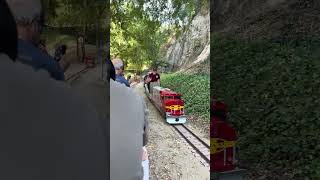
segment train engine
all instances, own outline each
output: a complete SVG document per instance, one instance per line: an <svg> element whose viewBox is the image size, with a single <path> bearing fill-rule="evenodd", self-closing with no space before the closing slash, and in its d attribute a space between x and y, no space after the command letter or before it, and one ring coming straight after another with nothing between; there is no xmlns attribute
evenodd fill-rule
<svg viewBox="0 0 320 180"><path fill-rule="evenodd" d="M165 88L158 86L151 86L152 90L150 92L146 92L147 96L162 114L166 119L166 122L170 124L182 124L186 122L186 119L184 107L184 101L181 99L182 95L167 88Z"/></svg>
<svg viewBox="0 0 320 180"><path fill-rule="evenodd" d="M221 180L228 179L242 179L245 170L237 168L236 163L236 142L238 138L235 130L230 124L227 120L227 110L226 105L222 102L217 101L213 98L210 111L211 115L210 136L210 165L211 179L217 179Z"/></svg>

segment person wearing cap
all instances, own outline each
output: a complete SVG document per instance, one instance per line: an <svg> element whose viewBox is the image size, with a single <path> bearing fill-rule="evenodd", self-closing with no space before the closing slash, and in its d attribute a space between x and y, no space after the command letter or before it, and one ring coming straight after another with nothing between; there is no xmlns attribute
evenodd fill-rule
<svg viewBox="0 0 320 180"><path fill-rule="evenodd" d="M130 84L129 83L124 76L124 64L122 60L118 58L114 59L113 58L112 62L114 66L116 74L116 81L127 86L128 87L130 87Z"/></svg>
<svg viewBox="0 0 320 180"><path fill-rule="evenodd" d="M0 133L1 148L0 149L0 167L1 171L0 176L0 180L69 180L73 179L82 180L106 180L109 176L107 171L109 162L106 153L109 148L107 142L108 138L106 128L102 126L100 121L94 108L79 95L73 92L71 88L65 83L52 79L46 71L40 70L36 72L29 66L15 60L17 56L17 33L16 24L5 1L0 0L0 79L1 83L0 92L0 116L1 120Z"/></svg>
<svg viewBox="0 0 320 180"><path fill-rule="evenodd" d="M18 37L18 56L17 60L25 64L32 66L36 70L42 69L47 71L51 77L57 80L63 80L65 79L63 71L59 64L49 55L44 52L38 47L40 42L40 35L42 31L44 24L44 19L42 11L41 0L6 0L13 15L15 19L17 25Z"/></svg>

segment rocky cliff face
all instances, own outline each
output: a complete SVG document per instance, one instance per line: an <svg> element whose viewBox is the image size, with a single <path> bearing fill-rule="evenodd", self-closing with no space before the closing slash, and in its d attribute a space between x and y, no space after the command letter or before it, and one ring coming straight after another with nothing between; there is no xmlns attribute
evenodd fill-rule
<svg viewBox="0 0 320 180"><path fill-rule="evenodd" d="M172 71L180 71L178 70L184 71L189 70L198 65L204 62L209 59L210 51L210 14L208 9L198 13L193 19L188 27L178 38L172 38L170 42L166 45L164 58L166 62L170 64L167 70Z"/></svg>
<svg viewBox="0 0 320 180"><path fill-rule="evenodd" d="M211 0L211 19L212 17L211 28L212 32L218 32L243 39L256 40L265 39L263 40L278 39L289 39L311 35L320 34L320 0L238 0Z"/></svg>
<svg viewBox="0 0 320 180"><path fill-rule="evenodd" d="M303 38L309 36L320 36L320 0L232 0L211 0L210 14L208 8L206 12L199 12L192 21L190 26L177 39L173 38L166 46L165 61L171 64L167 70L172 71L187 71L207 67L202 65L210 56L210 32L236 38L248 40L274 40L279 41Z"/></svg>

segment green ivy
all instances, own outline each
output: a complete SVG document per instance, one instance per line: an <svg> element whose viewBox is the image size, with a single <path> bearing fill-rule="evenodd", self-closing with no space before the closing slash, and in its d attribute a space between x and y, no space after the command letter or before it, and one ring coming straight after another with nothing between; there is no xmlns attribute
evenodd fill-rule
<svg viewBox="0 0 320 180"><path fill-rule="evenodd" d="M170 74L162 74L161 79L161 86L169 88L183 95L183 99L185 103L185 110L187 115L190 114L204 119L209 120L209 107L210 95L208 90L210 86L209 85L209 75L195 75L176 73Z"/></svg>
<svg viewBox="0 0 320 180"><path fill-rule="evenodd" d="M319 95L320 81L320 41L314 39L303 41L277 43L273 42L246 42L237 40L220 38L213 36L211 43L211 93L227 103L230 111L230 119L239 132L240 158L246 161L253 170L256 165L266 170L281 172L285 169L296 177L307 177L320 179L320 113L319 109L320 105Z"/></svg>

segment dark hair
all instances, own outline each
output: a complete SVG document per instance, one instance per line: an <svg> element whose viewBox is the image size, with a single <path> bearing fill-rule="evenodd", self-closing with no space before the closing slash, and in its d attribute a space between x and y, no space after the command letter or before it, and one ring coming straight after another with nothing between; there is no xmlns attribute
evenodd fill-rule
<svg viewBox="0 0 320 180"><path fill-rule="evenodd" d="M108 81L111 79L115 80L116 78L115 72L115 68L114 68L113 64L110 59L107 59L106 62L107 69L108 75Z"/></svg>
<svg viewBox="0 0 320 180"><path fill-rule="evenodd" d="M62 54L66 54L67 46L63 44L62 46L61 44L61 52Z"/></svg>
<svg viewBox="0 0 320 180"><path fill-rule="evenodd" d="M17 30L16 23L12 14L5 0L0 0L0 36L2 36L0 39L1 39L0 44L0 53L3 53L9 56L13 61L16 59L17 55Z"/></svg>

